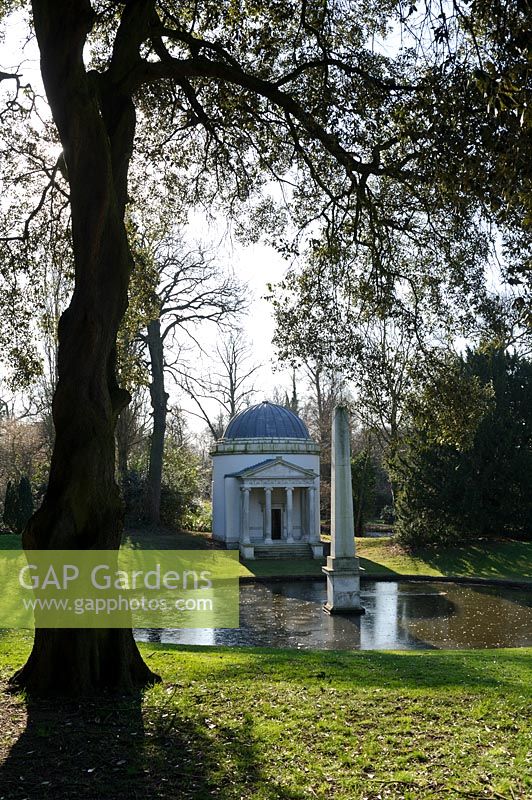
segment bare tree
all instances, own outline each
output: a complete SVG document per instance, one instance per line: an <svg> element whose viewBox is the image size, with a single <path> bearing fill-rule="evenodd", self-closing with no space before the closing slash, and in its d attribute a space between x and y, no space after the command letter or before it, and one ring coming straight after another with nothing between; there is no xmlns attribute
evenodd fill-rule
<svg viewBox="0 0 532 800"><path fill-rule="evenodd" d="M262 366L252 360L252 349L241 328L232 331L216 345L213 369L200 375L196 374L191 370L180 374L177 378L178 384L184 393L193 401L196 411L192 412L206 423L214 440L220 439L228 421L247 406L256 392L253 377Z"/></svg>
<svg viewBox="0 0 532 800"><path fill-rule="evenodd" d="M405 402L412 385L412 378L415 373L430 368L430 364L426 363L426 356L430 349L429 345L423 345L417 332L405 325L389 320L371 325L366 332L365 345L359 356L359 363L353 366L353 377L360 399L355 408L356 414L363 426L372 428L381 447L393 455L398 443ZM425 354L423 366L421 362Z"/></svg>
<svg viewBox="0 0 532 800"><path fill-rule="evenodd" d="M169 397L166 387L166 371L171 370L179 372L183 337L199 344L197 336L198 326L209 323L222 327L244 307L244 297L241 284L231 275L223 274L201 248L185 252L182 238L171 234L152 246L151 261L155 266L159 281L154 307L157 314L149 322L145 333L140 333L140 339L147 347L151 381L149 387L153 418L153 429L150 445L148 480L148 513L151 524L159 525L164 447ZM179 345L179 354L171 362L168 347L171 343Z"/></svg>
<svg viewBox="0 0 532 800"><path fill-rule="evenodd" d="M306 400L302 405L302 416L307 424L312 435L320 445L320 506L322 519L330 520L331 447L331 432L334 407L339 400L345 396L344 383L343 378L331 369L326 367L319 360L309 360L303 364L302 369L307 388Z"/></svg>
<svg viewBox="0 0 532 800"><path fill-rule="evenodd" d="M129 467L129 461L133 449L142 443L149 434L150 422L146 402L145 390L138 388L132 394L132 399L130 403L121 413L118 420L116 430L117 454L117 465L120 482L123 490L126 484Z"/></svg>
<svg viewBox="0 0 532 800"><path fill-rule="evenodd" d="M273 403L283 406L296 414L300 414L300 401L297 384L297 370L293 367L292 372L290 394L286 386L280 385L275 386L270 392L270 398Z"/></svg>
<svg viewBox="0 0 532 800"><path fill-rule="evenodd" d="M332 420L332 412L336 404L344 393L344 380L333 370L324 366L319 360L309 360L303 366L303 372L306 379L308 394L302 412L311 432L322 448L330 450L330 444Z"/></svg>

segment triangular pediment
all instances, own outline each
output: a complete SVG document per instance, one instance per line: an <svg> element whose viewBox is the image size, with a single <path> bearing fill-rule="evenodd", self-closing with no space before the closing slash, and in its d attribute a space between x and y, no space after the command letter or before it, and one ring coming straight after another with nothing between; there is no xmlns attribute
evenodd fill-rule
<svg viewBox="0 0 532 800"><path fill-rule="evenodd" d="M244 479L252 478L269 479L306 479L310 481L316 477L316 473L310 469L305 469L280 457L275 459L269 459L246 468L232 474L232 477L238 477Z"/></svg>

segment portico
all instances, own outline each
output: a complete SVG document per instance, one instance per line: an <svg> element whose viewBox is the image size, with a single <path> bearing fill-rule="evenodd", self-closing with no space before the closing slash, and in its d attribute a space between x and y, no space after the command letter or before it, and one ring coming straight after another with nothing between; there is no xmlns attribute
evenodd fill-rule
<svg viewBox="0 0 532 800"><path fill-rule="evenodd" d="M243 556L248 559L255 557L255 548L275 545L277 554L282 544L307 543L311 550L313 545L319 549L319 556L323 555L319 535L319 513L317 507L317 496L316 483L318 476L314 471L302 468L279 457L244 469L238 473L226 476L226 478L239 480L241 512L240 516L239 547Z"/></svg>

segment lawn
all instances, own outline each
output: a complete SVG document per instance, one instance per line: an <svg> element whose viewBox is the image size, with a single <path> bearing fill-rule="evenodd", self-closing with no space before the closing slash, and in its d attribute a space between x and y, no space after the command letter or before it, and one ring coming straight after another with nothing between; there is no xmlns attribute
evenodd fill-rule
<svg viewBox="0 0 532 800"><path fill-rule="evenodd" d="M145 657L165 680L137 701L124 699L81 703L26 703L22 697L3 695L0 743L0 799L65 800L72 798L173 798L240 800L412 800L467 797L514 800L532 797L532 778L527 753L530 748L532 650L323 653L309 652L141 645ZM3 680L26 657L30 639L21 632L0 638L0 675Z"/></svg>
<svg viewBox="0 0 532 800"><path fill-rule="evenodd" d="M402 550L391 538L357 539L357 547L361 567L365 572L375 574L387 574L394 573L408 575L483 577L488 578L526 579L532 582L532 543L512 540L484 541L471 542L463 546L418 549L412 554Z"/></svg>
<svg viewBox="0 0 532 800"><path fill-rule="evenodd" d="M506 539L494 541L489 540L473 542L463 546L419 550L413 553L406 552L389 537L373 538L356 538L356 545L362 573L371 576L395 575L473 577L532 581L532 542L515 541ZM131 546L162 549L199 549L218 546L208 534L192 532L177 533L172 531L143 529L127 531L125 539ZM310 559L286 560L274 560L263 559L241 563L240 572L242 578L296 576L320 577L323 562ZM19 549L20 537L13 535L0 535L0 549Z"/></svg>
<svg viewBox="0 0 532 800"><path fill-rule="evenodd" d="M532 580L532 543L510 540L472 542L467 545L447 548L421 549L414 553L407 552L397 545L391 537L369 538L356 538L356 546L362 572L371 575L405 575L450 576L520 579ZM247 578L297 575L304 576L321 576L322 562L310 559L289 560L275 560L262 559L241 564L241 576ZM155 532L148 530L129 533L129 539L138 546L146 547L194 549L216 545L208 534L192 533Z"/></svg>
<svg viewBox="0 0 532 800"><path fill-rule="evenodd" d="M362 575L375 576L409 575L418 576L478 577L515 580L532 582L532 543L509 540L474 542L462 547L442 548L433 550L425 549L412 553L405 551L389 537L379 538L364 538L356 538L356 546ZM242 577L262 577L292 575L320 576L322 562L309 560L290 560L282 561L262 560L241 564Z"/></svg>

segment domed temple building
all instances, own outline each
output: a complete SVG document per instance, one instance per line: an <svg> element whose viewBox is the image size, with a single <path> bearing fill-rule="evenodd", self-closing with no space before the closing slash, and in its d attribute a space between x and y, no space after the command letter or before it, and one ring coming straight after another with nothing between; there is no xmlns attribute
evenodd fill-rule
<svg viewBox="0 0 532 800"><path fill-rule="evenodd" d="M241 412L232 419L212 452L213 462L213 537L232 549L239 548L243 558L248 559L263 557L323 557L323 547L320 540L319 487L319 446L312 440L304 423L296 414L284 407L264 401Z"/></svg>

